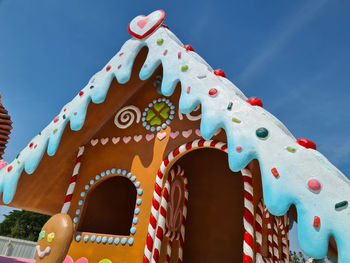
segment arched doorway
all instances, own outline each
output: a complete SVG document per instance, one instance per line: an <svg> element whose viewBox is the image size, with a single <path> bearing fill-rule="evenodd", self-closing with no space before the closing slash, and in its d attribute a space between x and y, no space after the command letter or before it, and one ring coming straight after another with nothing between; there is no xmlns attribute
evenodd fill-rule
<svg viewBox="0 0 350 263"><path fill-rule="evenodd" d="M227 145L221 142L213 141L207 141L200 139L180 146L167 156L157 173L152 209L143 262L232 262L241 261L243 256L243 234L246 238L247 231L244 235L243 218L243 214L250 211L252 220L253 204L246 197L247 192L243 190L243 177L245 187L252 189L252 176L248 169L238 173L233 172L228 168L227 151ZM169 192L165 187L173 168L180 167L185 171L189 185L188 211L186 221L185 242L176 242L171 245L171 259L167 258L169 247L167 236L168 229L164 228L166 218L168 214L167 207ZM252 222L249 222L249 234L252 239ZM254 247L248 244L251 251ZM184 251L178 248L181 244ZM248 255L252 260L252 252Z"/></svg>

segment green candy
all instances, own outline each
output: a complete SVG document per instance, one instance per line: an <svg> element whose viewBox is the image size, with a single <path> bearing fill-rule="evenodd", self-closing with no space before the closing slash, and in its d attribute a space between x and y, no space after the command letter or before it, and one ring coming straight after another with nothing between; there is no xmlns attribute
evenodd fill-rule
<svg viewBox="0 0 350 263"><path fill-rule="evenodd" d="M288 151L293 153L296 152L296 149L290 146L286 147L286 148Z"/></svg>
<svg viewBox="0 0 350 263"><path fill-rule="evenodd" d="M101 259L103 260L99 261L99 263L111 263L113 262L108 259Z"/></svg>
<svg viewBox="0 0 350 263"><path fill-rule="evenodd" d="M189 65L183 65L181 68L181 69L183 72L187 71L189 67L187 66Z"/></svg>
<svg viewBox="0 0 350 263"><path fill-rule="evenodd" d="M260 127L262 128L258 128L256 131L256 133L257 137L261 138L265 138L267 137L269 132L268 131L266 128Z"/></svg>
<svg viewBox="0 0 350 263"><path fill-rule="evenodd" d="M232 121L236 123L240 123L242 122L238 119L234 117L233 116Z"/></svg>
<svg viewBox="0 0 350 263"><path fill-rule="evenodd" d="M157 38L157 43L158 45L162 45L164 41L163 38L159 38L158 40Z"/></svg>
<svg viewBox="0 0 350 263"><path fill-rule="evenodd" d="M338 209L344 207L348 205L348 201L343 201L335 204L335 209Z"/></svg>
<svg viewBox="0 0 350 263"><path fill-rule="evenodd" d="M41 240L45 237L46 231L44 230L45 231L41 231L39 234L39 239Z"/></svg>

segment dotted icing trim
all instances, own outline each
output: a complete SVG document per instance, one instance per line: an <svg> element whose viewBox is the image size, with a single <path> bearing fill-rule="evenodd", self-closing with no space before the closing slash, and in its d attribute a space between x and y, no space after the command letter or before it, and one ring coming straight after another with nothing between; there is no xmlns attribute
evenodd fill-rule
<svg viewBox="0 0 350 263"><path fill-rule="evenodd" d="M121 236L117 237L114 235L108 235L95 233L85 234L78 233L75 237L75 242L80 242L82 239L86 243L90 241L91 243L104 244L113 244L118 245L120 244L124 246L127 242L131 247L134 242L134 236L136 232L136 226L138 222L138 216L140 212L140 208L139 207L142 203L142 198L143 190L141 187L141 183L137 180L136 176L131 173L121 169L112 168L111 170L107 170L98 174L85 185L79 196L83 198L78 201L78 207L83 207L87 194L93 185L99 182L103 178L107 176L124 176L130 180L135 186L137 191L137 195L135 207L133 220L132 221L132 226L130 229L130 236ZM80 219L82 208L78 208L75 212L75 216L73 219L74 226L73 228L76 232L76 226Z"/></svg>

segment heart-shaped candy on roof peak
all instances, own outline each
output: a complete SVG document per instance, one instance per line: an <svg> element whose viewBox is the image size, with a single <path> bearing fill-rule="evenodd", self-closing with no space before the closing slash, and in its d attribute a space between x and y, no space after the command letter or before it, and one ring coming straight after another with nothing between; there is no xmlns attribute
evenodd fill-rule
<svg viewBox="0 0 350 263"><path fill-rule="evenodd" d="M134 18L130 23L128 27L129 33L132 35L137 38L142 39L146 37L152 33L161 25L164 20L165 16L165 12L162 10L157 10L148 15L149 16L140 15Z"/></svg>

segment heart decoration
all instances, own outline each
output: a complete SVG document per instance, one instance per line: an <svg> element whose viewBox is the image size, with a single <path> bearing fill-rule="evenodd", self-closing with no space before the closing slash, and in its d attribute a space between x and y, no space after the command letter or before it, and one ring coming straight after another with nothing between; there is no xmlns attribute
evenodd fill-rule
<svg viewBox="0 0 350 263"><path fill-rule="evenodd" d="M135 141L138 142L141 140L143 136L141 135L135 135L134 138Z"/></svg>
<svg viewBox="0 0 350 263"><path fill-rule="evenodd" d="M132 136L124 136L123 139L123 140L126 145L129 141L130 143L131 137Z"/></svg>
<svg viewBox="0 0 350 263"><path fill-rule="evenodd" d="M154 134L146 134L146 136L145 136L147 141L149 141L153 139L154 138Z"/></svg>
<svg viewBox="0 0 350 263"><path fill-rule="evenodd" d="M149 16L140 15L134 18L130 23L128 27L129 33L135 37L141 39L145 38L146 37L155 31L161 24L164 20L165 16L165 12L162 10L157 10L148 15Z"/></svg>
<svg viewBox="0 0 350 263"><path fill-rule="evenodd" d="M68 255L67 255L63 262L64 263L74 263L73 259ZM75 260L75 263L87 263L89 262L85 257L81 257L83 258L79 258L76 262Z"/></svg>
<svg viewBox="0 0 350 263"><path fill-rule="evenodd" d="M109 140L109 138L107 137L105 138L103 138L100 140L102 145L105 145Z"/></svg>
<svg viewBox="0 0 350 263"><path fill-rule="evenodd" d="M176 132L171 132L170 135L171 138L174 139L179 135L179 131L174 131Z"/></svg>
<svg viewBox="0 0 350 263"><path fill-rule="evenodd" d="M192 129L188 129L190 130L184 131L182 133L183 137L188 138L192 133Z"/></svg>
<svg viewBox="0 0 350 263"><path fill-rule="evenodd" d="M197 136L201 137L201 134L200 129L196 129L195 132Z"/></svg>
<svg viewBox="0 0 350 263"><path fill-rule="evenodd" d="M120 141L120 137L113 137L112 140L113 144L116 144Z"/></svg>
<svg viewBox="0 0 350 263"><path fill-rule="evenodd" d="M166 137L167 133L168 132L158 132L157 134L157 138L161 141L162 140Z"/></svg>
<svg viewBox="0 0 350 263"><path fill-rule="evenodd" d="M91 145L94 146L98 143L98 139L92 139L91 141Z"/></svg>

